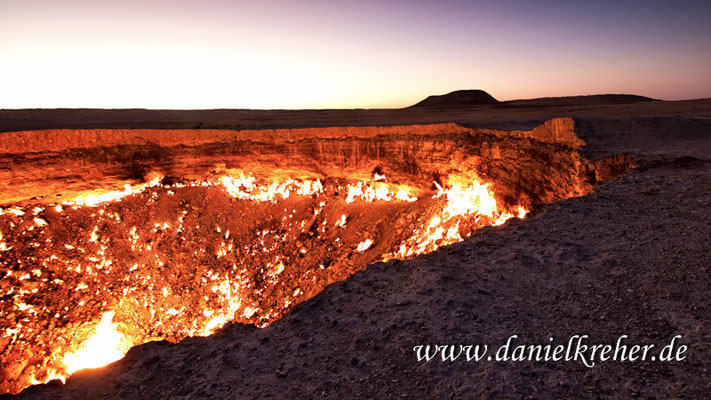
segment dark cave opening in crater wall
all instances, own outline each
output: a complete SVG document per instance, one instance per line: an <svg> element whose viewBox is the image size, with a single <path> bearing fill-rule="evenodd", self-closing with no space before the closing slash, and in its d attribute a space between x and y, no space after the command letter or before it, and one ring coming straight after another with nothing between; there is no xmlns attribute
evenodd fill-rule
<svg viewBox="0 0 711 400"><path fill-rule="evenodd" d="M266 326L331 283L339 281L377 261L411 258L462 240L481 227L504 224L509 218L523 218L539 205L587 194L598 181L614 178L635 165L631 155L617 155L593 164L577 152L584 143L575 135L573 119L553 119L530 131L473 130L454 124L377 127L347 127L250 131L187 130L58 130L3 133L0 202L0 254L2 329L0 391L15 393L32 384L65 377L78 369L102 366L123 356L130 347L153 340L179 341L188 336L209 335L229 321Z"/></svg>

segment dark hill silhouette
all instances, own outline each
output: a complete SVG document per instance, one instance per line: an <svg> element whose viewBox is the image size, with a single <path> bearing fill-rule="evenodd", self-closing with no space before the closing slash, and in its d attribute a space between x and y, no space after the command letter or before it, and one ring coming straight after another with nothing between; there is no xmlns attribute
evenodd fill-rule
<svg viewBox="0 0 711 400"><path fill-rule="evenodd" d="M627 104L641 102L658 101L655 99L643 96L627 94L601 94L597 95L572 96L558 97L550 97L530 99L520 100L513 100L502 102L503 105L518 106L556 106L579 105L594 105L617 104Z"/></svg>
<svg viewBox="0 0 711 400"><path fill-rule="evenodd" d="M443 95L432 95L410 107L446 107L459 106L482 105L490 105L500 103L493 96L482 90L459 90Z"/></svg>
<svg viewBox="0 0 711 400"><path fill-rule="evenodd" d="M628 104L641 102L656 101L656 99L637 95L627 94L606 94L540 98L504 101L499 101L485 91L481 90L459 90L443 95L432 95L410 107L421 108L445 108L487 105L520 106L528 107L567 106Z"/></svg>

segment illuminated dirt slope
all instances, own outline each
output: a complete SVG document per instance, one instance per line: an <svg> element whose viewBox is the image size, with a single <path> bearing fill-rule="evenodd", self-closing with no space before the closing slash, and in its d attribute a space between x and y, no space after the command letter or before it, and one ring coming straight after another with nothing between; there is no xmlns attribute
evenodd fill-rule
<svg viewBox="0 0 711 400"><path fill-rule="evenodd" d="M121 357L131 346L161 338L175 342L189 336L210 334L230 320L265 326L283 316L291 307L375 261L393 258L409 258L461 240L480 227L500 224L512 217L522 217L537 205L588 193L595 181L615 176L633 165L629 156L616 156L593 165L580 156L572 119L556 119L527 132L472 130L452 124L415 126L256 131L54 131L5 133L2 150L8 168L0 199L4 205L0 219L0 268L2 283L1 390L15 392L33 383L64 377L78 369L103 365Z"/></svg>

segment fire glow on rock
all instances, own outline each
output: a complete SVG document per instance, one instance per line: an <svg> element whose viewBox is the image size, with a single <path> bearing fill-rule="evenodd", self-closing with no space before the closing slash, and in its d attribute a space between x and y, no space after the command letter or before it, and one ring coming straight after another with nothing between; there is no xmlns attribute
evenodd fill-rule
<svg viewBox="0 0 711 400"><path fill-rule="evenodd" d="M283 317L292 307L375 262L414 257L466 238L479 228L502 224L510 218L522 217L535 206L587 194L597 182L611 179L634 167L634 157L622 154L591 163L577 151L585 143L577 137L572 119L555 118L529 131L473 129L454 124L282 129L257 131L205 130L95 129L0 132L0 158L7 167L0 174L0 392L16 393L31 384L65 378L76 370L104 365L122 357L133 346L155 340L177 342L186 337L211 334L230 321L263 327Z"/></svg>
<svg viewBox="0 0 711 400"><path fill-rule="evenodd" d="M498 205L490 185L474 177L452 176L425 189L389 182L385 174L375 173L368 182L331 178L309 180L291 179L263 183L244 172L224 175L211 181L164 184L158 175L145 184L127 187L122 191L93 193L56 205L8 207L0 215L0 271L4 274L2 306L4 321L0 342L4 350L2 392L16 392L29 385L63 378L80 369L99 367L120 359L133 346L153 340L178 341L188 336L209 335L230 321L266 326L283 316L292 306L315 295L327 285L343 279L373 262L413 257L462 240L480 227L501 224L513 217L523 218L527 211L520 205Z"/></svg>

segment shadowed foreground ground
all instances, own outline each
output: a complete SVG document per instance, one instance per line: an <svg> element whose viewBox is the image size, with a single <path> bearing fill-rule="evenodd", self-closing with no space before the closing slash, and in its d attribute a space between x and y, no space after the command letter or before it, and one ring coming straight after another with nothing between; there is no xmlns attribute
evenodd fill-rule
<svg viewBox="0 0 711 400"><path fill-rule="evenodd" d="M710 253L711 225L711 114L708 109L701 113L629 118L622 115L579 117L580 136L589 143L583 151L594 160L620 151L638 154L642 167L619 179L599 185L592 194L539 208L525 221L513 221L501 227L483 229L468 240L413 260L375 264L301 304L283 319L262 330L250 326L230 325L212 337L188 339L176 345L156 341L133 349L124 359L106 368L75 374L65 385L53 384L25 389L20 398L311 398L324 397L489 398L658 397L703 398L711 396L708 361L711 357ZM675 335L682 335L681 342L689 347L682 362L606 362L589 369L579 362L417 362L412 348L419 344L489 344L498 348L513 333L529 343L546 343L551 335L560 344L573 334L590 334L592 343L611 343L625 333L630 343L666 344Z"/></svg>

